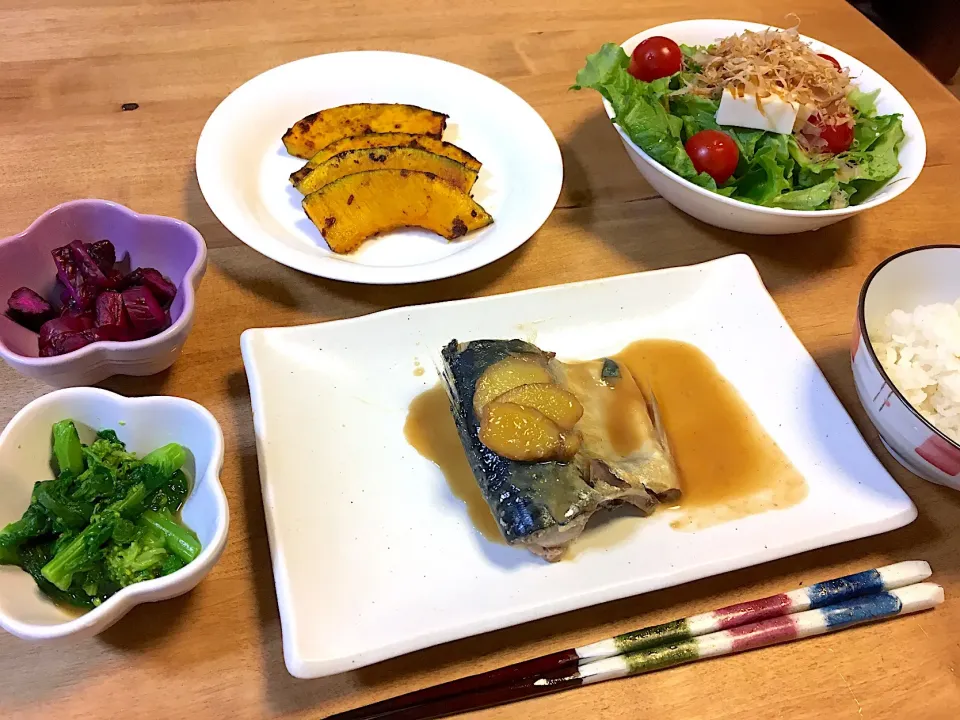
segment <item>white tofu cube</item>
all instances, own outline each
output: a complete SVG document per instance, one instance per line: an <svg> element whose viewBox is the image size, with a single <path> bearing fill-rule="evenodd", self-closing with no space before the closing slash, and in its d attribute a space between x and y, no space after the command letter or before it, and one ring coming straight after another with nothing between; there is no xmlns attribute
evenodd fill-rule
<svg viewBox="0 0 960 720"><path fill-rule="evenodd" d="M775 95L761 99L759 108L756 96L748 94L737 98L729 89L725 89L715 118L718 124L761 130L782 134L792 134L799 109L799 104L786 101Z"/></svg>

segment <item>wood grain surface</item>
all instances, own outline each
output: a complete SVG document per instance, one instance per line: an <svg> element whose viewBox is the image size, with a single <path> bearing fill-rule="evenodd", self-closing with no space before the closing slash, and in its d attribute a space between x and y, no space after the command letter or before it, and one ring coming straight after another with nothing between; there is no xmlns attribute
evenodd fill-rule
<svg viewBox="0 0 960 720"><path fill-rule="evenodd" d="M197 589L185 597L137 609L97 638L60 646L33 645L0 635L0 718L310 718L637 627L901 559L927 559L948 600L932 613L495 709L470 717L711 719L716 718L956 718L960 712L960 634L960 494L924 482L900 469L883 450L856 399L848 361L849 334L860 284L874 264L900 249L930 242L955 242L960 231L956 197L960 189L960 104L934 78L843 0L728 0L718 7L693 0L447 0L436 2L356 0L1 0L0 16L0 237L18 232L50 206L77 197L114 199L138 211L182 217L202 231L211 251L194 330L173 370L149 379L114 378L103 386L130 395L168 393L199 401L217 416L228 444L223 480L232 509L231 538L221 562ZM297 681L285 671L260 490L249 397L239 350L239 333L250 326L290 325L359 315L390 307L490 294L702 261L742 251L750 254L786 316L877 453L920 508L914 524L888 534L422 651L359 671L315 681ZM401 50L436 56L483 72L515 90L540 112L561 143L566 177L558 207L539 233L513 255L465 276L423 285L385 288L348 285L311 277L276 264L244 246L219 224L200 195L193 166L196 141L207 116L227 93L264 70L307 55L353 49ZM895 84L917 110L928 137L928 163L916 185L894 202L818 233L792 237L750 237L714 229L684 216L658 197L632 167L595 94L566 91L587 52L662 22L713 15L782 25L789 9L802 13L802 31L859 57ZM0 423L49 389L0 366ZM137 111L120 112L128 102L140 103Z"/></svg>

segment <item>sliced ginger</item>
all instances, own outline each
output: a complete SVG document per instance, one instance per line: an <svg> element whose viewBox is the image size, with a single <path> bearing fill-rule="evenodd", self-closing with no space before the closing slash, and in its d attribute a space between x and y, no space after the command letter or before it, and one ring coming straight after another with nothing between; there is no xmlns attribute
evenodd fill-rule
<svg viewBox="0 0 960 720"><path fill-rule="evenodd" d="M537 410L513 403L505 402L491 402L484 408L483 417L479 430L479 439L488 448L502 457L517 461L535 462L556 458L563 447L563 438L556 424Z"/></svg>
<svg viewBox="0 0 960 720"><path fill-rule="evenodd" d="M473 401L474 412L478 418L482 418L482 411L487 404L507 392L517 387L530 384L545 384L554 382L544 364L534 357L510 356L492 365L485 370L478 380L475 391Z"/></svg>
<svg viewBox="0 0 960 720"><path fill-rule="evenodd" d="M583 407L574 394L553 383L533 383L512 388L497 398L497 402L510 402L535 409L550 419L562 430L569 430L577 423L583 414Z"/></svg>

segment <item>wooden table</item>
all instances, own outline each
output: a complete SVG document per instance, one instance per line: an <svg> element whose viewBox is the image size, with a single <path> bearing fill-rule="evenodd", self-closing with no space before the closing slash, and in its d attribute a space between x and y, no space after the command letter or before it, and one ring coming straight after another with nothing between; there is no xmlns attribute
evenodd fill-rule
<svg viewBox="0 0 960 720"><path fill-rule="evenodd" d="M928 137L927 167L906 195L863 216L811 235L773 238L743 236L707 227L681 214L656 195L630 164L595 94L566 92L586 53L644 27L706 15L783 24L785 8L779 0L727 0L719 10L692 0L537 0L355 1L3 0L0 11L0 237L18 232L49 206L77 197L114 199L139 211L181 217L199 228L210 248L210 267L200 291L196 325L179 362L167 373L148 379L113 378L103 386L130 395L167 393L197 400L217 415L226 435L227 457L222 478L233 511L230 543L218 566L192 594L153 606L141 606L100 637L61 647L33 646L8 636L0 636L0 718L310 718L614 633L900 559L927 559L948 600L935 612L830 636L589 688L476 714L485 718L742 718L956 718L960 704L958 626L960 619L960 495L908 475L885 453L857 401L848 364L848 335L861 282L876 262L905 247L958 240L960 179L960 103L844 0L806 0L802 31L854 54L892 81L916 108ZM290 325L359 315L389 307L481 295L696 262L738 252L749 252L781 308L878 454L920 508L919 520L900 531L426 650L353 673L312 681L295 680L285 670L260 492L249 397L239 351L239 334L249 326ZM490 75L519 93L543 115L562 147L567 179L557 208L540 232L512 256L463 277L416 286L387 288L356 286L314 278L280 266L248 249L219 224L200 195L194 170L195 143L208 114L227 93L261 71L306 55L349 49L390 49L438 56ZM49 389L1 367L0 422ZM127 102L140 103L134 113L119 110Z"/></svg>

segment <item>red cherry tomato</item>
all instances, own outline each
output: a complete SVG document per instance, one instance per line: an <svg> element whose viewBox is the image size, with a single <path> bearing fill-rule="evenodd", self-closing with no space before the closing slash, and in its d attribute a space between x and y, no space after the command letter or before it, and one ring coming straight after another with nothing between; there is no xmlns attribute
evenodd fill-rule
<svg viewBox="0 0 960 720"><path fill-rule="evenodd" d="M818 128L819 132L819 137L825 141L827 145L827 152L835 154L840 153L849 149L852 144L854 136L854 130L852 126L847 123L831 124L826 123L818 114L809 119L810 123Z"/></svg>
<svg viewBox="0 0 960 720"><path fill-rule="evenodd" d="M819 57L823 58L833 64L838 72L842 72L842 68L840 64L832 55L820 53Z"/></svg>
<svg viewBox="0 0 960 720"><path fill-rule="evenodd" d="M730 136L723 132L715 130L702 130L689 138L685 146L686 152L690 157L697 172L704 172L708 174L719 184L725 182L736 170L739 160L739 151L735 142Z"/></svg>
<svg viewBox="0 0 960 720"><path fill-rule="evenodd" d="M629 73L638 79L647 82L672 75L680 71L682 64L682 53L677 43L665 37L657 36L645 39L634 49L628 69Z"/></svg>

